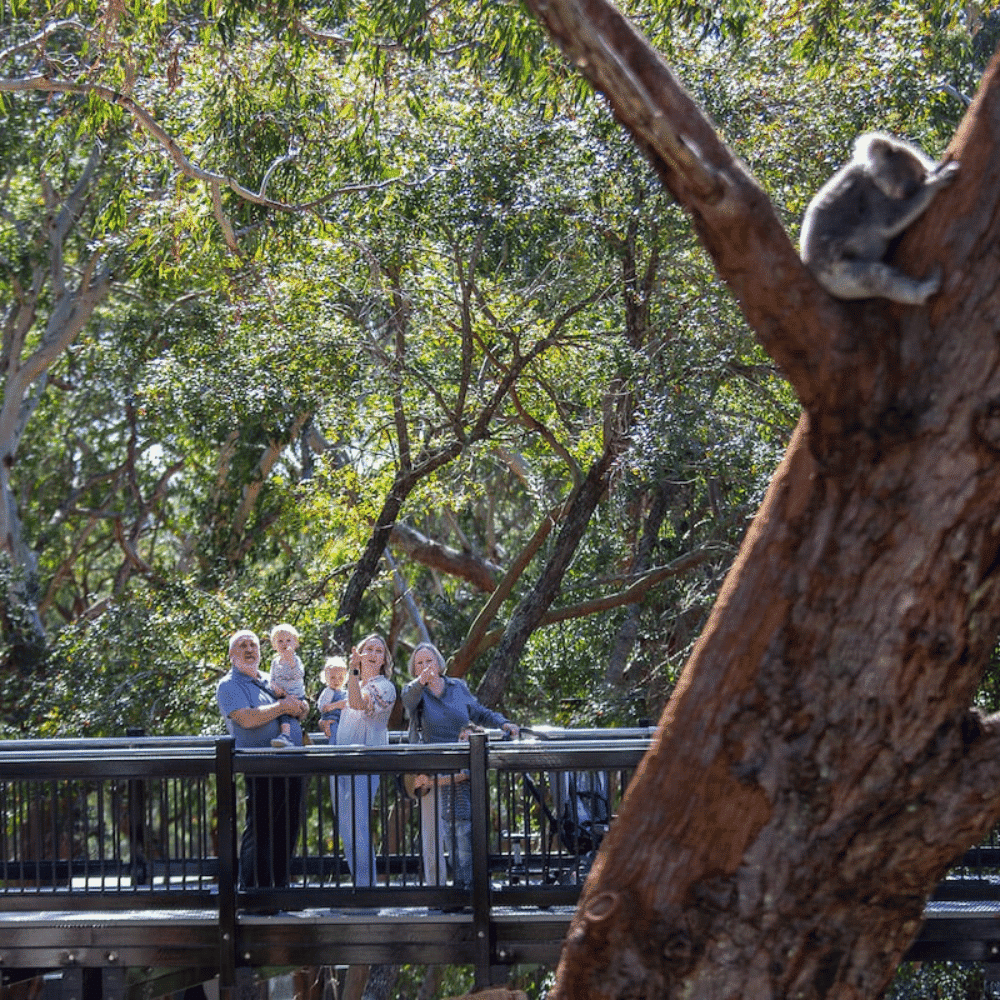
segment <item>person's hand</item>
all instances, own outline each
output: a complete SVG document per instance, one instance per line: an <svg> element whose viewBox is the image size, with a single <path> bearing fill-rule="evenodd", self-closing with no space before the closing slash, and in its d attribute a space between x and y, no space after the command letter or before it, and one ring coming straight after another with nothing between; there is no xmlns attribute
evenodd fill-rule
<svg viewBox="0 0 1000 1000"><path fill-rule="evenodd" d="M357 647L352 647L349 660L349 666L352 674L348 676L352 676L355 669L360 670L361 658L357 650Z"/></svg>
<svg viewBox="0 0 1000 1000"><path fill-rule="evenodd" d="M518 724L510 722L502 724L502 730L510 734L512 738L517 739L520 733L520 728Z"/></svg>
<svg viewBox="0 0 1000 1000"><path fill-rule="evenodd" d="M282 714L287 714L302 719L308 712L309 706L307 701L302 700L286 695L281 698L280 703L282 707Z"/></svg>
<svg viewBox="0 0 1000 1000"><path fill-rule="evenodd" d="M346 699L345 699L332 703L329 708L335 709L339 709L341 710L348 707L348 703Z"/></svg>
<svg viewBox="0 0 1000 1000"><path fill-rule="evenodd" d="M328 719L320 719L319 725L321 730L328 740L330 739L330 733L332 722Z"/></svg>
<svg viewBox="0 0 1000 1000"><path fill-rule="evenodd" d="M415 789L420 789L432 786L434 782L427 774L419 774L415 776L413 784Z"/></svg>

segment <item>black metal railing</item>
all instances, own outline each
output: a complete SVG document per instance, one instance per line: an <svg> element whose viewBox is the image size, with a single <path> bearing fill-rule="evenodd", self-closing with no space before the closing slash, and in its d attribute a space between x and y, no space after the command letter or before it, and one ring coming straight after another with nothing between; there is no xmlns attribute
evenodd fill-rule
<svg viewBox="0 0 1000 1000"><path fill-rule="evenodd" d="M294 751L236 751L230 738L30 741L0 744L0 907L9 921L41 912L208 911L214 914L220 986L231 986L252 950L237 954L242 912L381 909L427 907L462 913L472 932L441 938L459 961L474 961L481 984L497 959L491 926L493 907L570 907L651 736L648 730L587 733L583 740L555 731L529 742L505 743L476 733L468 744L366 748L312 746ZM258 845L283 834L293 837L289 878L260 885L256 869L240 872L240 841L249 823ZM340 835L348 814L366 819L370 834L349 853ZM406 777L429 775L432 789L421 796L408 795ZM459 802L468 818L469 844L460 844L453 819ZM246 815L245 791L248 782L264 797L264 807ZM470 849L471 886L457 884L463 845ZM370 845L375 857L371 879L353 877ZM285 799L297 803L294 822L277 807ZM9 939L24 942L24 932L16 927Z"/></svg>
<svg viewBox="0 0 1000 1000"><path fill-rule="evenodd" d="M650 742L651 731L551 731L514 743L475 734L469 744L367 748L315 746L293 751L236 751L229 737L0 742L0 910L11 920L45 911L88 913L104 911L207 911L216 934L220 984L232 984L237 964L249 964L258 942L243 925L241 913L281 910L356 913L365 907L405 916L418 907L461 912L469 933L438 937L435 954L474 962L482 983L498 959L495 932L501 911L556 913L573 908L593 857ZM246 824L244 788L248 780L284 793L295 785L297 808L288 884L263 885L240 871L239 844ZM1000 841L994 837L966 853L936 892L934 900L1000 901ZM346 810L358 811L357 795L337 796L340 787L371 792L370 837L350 855L340 836ZM471 888L456 884L461 849L450 813L461 799L470 816ZM375 869L370 883L356 884L358 852L372 845ZM274 837L281 813L267 809L258 814L258 840ZM408 794L407 776L431 775L434 787L420 798ZM351 934L338 932L337 946L351 946ZM975 954L990 954L991 938ZM943 926L949 948L954 928ZM525 929L524 953L533 947Z"/></svg>
<svg viewBox="0 0 1000 1000"><path fill-rule="evenodd" d="M506 905L549 905L574 902L581 880L649 740L632 731L587 739L505 743L478 736L470 745L364 748L313 746L300 751L235 751L229 738L32 741L0 745L0 895L6 910L199 907L280 908L471 905L469 894L452 885L458 844L442 802L457 798L455 779L468 781L475 879ZM249 778L296 784L302 793L288 886L257 885L252 878L239 885L238 844L247 819L243 812L243 782ZM347 857L340 836L345 804L333 791L357 778L357 786L373 789L370 828L376 863L373 884L356 885L352 873L359 859ZM435 777L435 786L420 799L407 795L404 776L420 773ZM256 830L259 841L274 836L277 830ZM359 809L349 794L346 809ZM428 834L436 843L424 851Z"/></svg>
<svg viewBox="0 0 1000 1000"><path fill-rule="evenodd" d="M4 910L133 908L220 907L229 896L234 907L464 906L470 898L453 885L457 846L451 825L421 814L444 814L442 799L454 795L451 779L466 771L472 807L473 866L496 904L516 906L571 905L635 768L649 744L648 731L559 731L543 739L513 743L479 738L470 745L363 748L313 746L301 751L235 751L229 738L141 738L0 742L0 899ZM301 783L302 803L287 887L239 886L238 840L245 826L242 787L246 777ZM332 788L357 776L374 789L370 825L375 864L374 885L356 885L340 837L341 808ZM1000 900L1000 837L995 834L961 857L933 897L938 900ZM422 773L441 779L422 799L408 796L403 777Z"/></svg>
<svg viewBox="0 0 1000 1000"><path fill-rule="evenodd" d="M56 900L64 907L114 906L119 896L123 906L136 906L134 896L156 891L154 905L213 905L215 874L207 869L206 861L214 856L217 871L215 805L218 801L217 760L222 745L207 741L192 746L141 746L122 741L97 741L91 745L67 742L66 748L19 743L15 752L0 753L0 898L5 909L37 909Z"/></svg>

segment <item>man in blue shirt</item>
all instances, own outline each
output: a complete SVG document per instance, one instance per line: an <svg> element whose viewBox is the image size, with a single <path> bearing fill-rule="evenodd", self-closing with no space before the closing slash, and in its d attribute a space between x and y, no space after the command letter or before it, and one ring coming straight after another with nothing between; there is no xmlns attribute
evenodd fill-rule
<svg viewBox="0 0 1000 1000"><path fill-rule="evenodd" d="M299 830L303 781L297 777L277 778L245 776L246 825L240 843L240 890L288 886L291 852ZM292 734L300 746L302 739L300 721L308 712L308 702L271 691L268 685L268 676L259 670L260 650L258 637L250 630L240 630L231 637L229 644L230 670L217 685L217 701L228 731L234 737L237 749L268 747L280 731L279 718L284 714L292 717Z"/></svg>

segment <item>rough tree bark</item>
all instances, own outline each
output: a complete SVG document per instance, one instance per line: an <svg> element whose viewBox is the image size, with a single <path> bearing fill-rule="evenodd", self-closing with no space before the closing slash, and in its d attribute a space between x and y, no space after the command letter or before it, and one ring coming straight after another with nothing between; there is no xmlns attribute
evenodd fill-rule
<svg viewBox="0 0 1000 1000"><path fill-rule="evenodd" d="M944 289L923 309L878 302L840 303L826 296L803 267L765 197L641 36L605 0L527 0L580 71L602 92L682 205L766 350L781 366L804 406L800 424L724 587L585 889L564 949L552 997L857 998L880 995L920 925L923 903L951 860L1000 817L1000 721L978 717L969 707L1000 628L1000 302L1000 62L995 58L948 152L962 163L959 180L906 235L897 259L912 274L943 264Z"/></svg>

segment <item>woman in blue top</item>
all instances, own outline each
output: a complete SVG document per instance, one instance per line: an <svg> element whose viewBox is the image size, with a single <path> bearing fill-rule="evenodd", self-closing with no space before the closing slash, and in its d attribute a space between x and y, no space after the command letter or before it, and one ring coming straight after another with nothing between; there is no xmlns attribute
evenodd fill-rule
<svg viewBox="0 0 1000 1000"><path fill-rule="evenodd" d="M516 737L520 728L502 715L483 706L471 692L463 680L445 676L446 666L442 653L431 643L418 644L411 655L409 669L414 679L403 688L402 699L410 720L411 742L419 741L426 743L457 742L462 728L470 721L486 727L499 728Z"/></svg>
<svg viewBox="0 0 1000 1000"><path fill-rule="evenodd" d="M410 743L458 743L462 731L471 722L484 726L501 729L516 737L520 727L500 714L485 707L477 700L463 680L446 676L446 663L440 651L431 642L416 645L410 658L409 669L414 679L405 686L402 692L402 700L410 719ZM421 800L421 823L425 883L440 884L444 883L441 853L442 829L453 830L456 819L450 808L448 796L437 795L437 810L427 801L429 794ZM430 788L435 782L420 782L421 788Z"/></svg>

